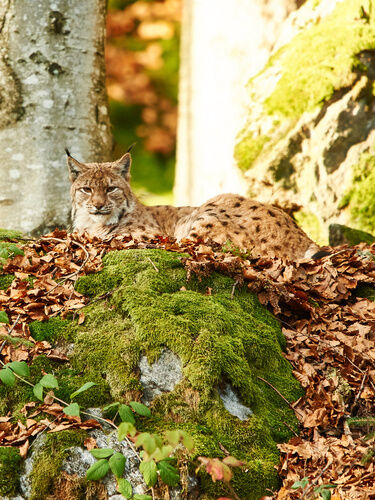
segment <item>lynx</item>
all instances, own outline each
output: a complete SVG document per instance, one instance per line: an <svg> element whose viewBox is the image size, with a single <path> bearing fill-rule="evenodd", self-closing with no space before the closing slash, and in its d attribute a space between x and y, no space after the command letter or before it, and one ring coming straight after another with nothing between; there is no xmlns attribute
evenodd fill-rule
<svg viewBox="0 0 375 500"><path fill-rule="evenodd" d="M105 238L114 235L130 235L135 239L142 240L162 235L175 238L179 241L184 238L224 244L229 241L236 247L250 251L253 256L268 256L291 260L313 257L320 248L296 224L292 218L279 208L261 203L235 194L224 194L214 197L199 207L145 206L137 199L130 187L130 176L131 156L130 150L115 162L97 163L82 163L73 158L66 149L71 186L73 229L81 233L86 232L90 235Z"/></svg>

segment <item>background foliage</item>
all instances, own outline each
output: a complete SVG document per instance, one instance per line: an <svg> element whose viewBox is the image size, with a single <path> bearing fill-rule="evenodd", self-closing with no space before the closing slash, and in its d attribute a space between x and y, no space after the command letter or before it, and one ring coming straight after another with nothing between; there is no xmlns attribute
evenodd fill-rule
<svg viewBox="0 0 375 500"><path fill-rule="evenodd" d="M149 1L135 0L110 0L107 21L107 39L106 52L107 86L111 120L116 145L113 157L117 157L125 152L130 144L137 143L133 156L132 185L145 203L167 203L171 201L174 174L177 115L177 96L179 57L179 43L181 8L181 0L155 0Z"/></svg>

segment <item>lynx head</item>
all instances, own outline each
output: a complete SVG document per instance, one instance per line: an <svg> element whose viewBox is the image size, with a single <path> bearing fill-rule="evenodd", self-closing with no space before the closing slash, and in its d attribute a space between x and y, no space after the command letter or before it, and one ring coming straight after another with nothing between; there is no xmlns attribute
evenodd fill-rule
<svg viewBox="0 0 375 500"><path fill-rule="evenodd" d="M136 200L129 183L131 160L130 148L119 160L114 162L96 163L82 163L73 158L66 149L71 187L73 227L75 230L93 232L89 229L98 224L106 226L117 224L122 217L133 210Z"/></svg>

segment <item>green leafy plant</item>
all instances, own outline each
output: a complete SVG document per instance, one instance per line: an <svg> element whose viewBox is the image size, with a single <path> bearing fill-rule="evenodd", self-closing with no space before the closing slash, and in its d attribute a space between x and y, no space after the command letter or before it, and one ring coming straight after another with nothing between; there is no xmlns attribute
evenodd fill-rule
<svg viewBox="0 0 375 500"><path fill-rule="evenodd" d="M243 259L247 259L251 258L251 252L242 250L231 242L231 240L227 240L223 245L221 251L225 253L230 253L235 256L241 257Z"/></svg>
<svg viewBox="0 0 375 500"><path fill-rule="evenodd" d="M324 484L316 486L315 487L314 482L310 483L309 477L305 477L300 480L295 482L291 487L293 489L302 489L304 498L309 499L314 499L320 497L324 500L331 500L331 490L336 488L337 484ZM312 491L309 493L310 489Z"/></svg>
<svg viewBox="0 0 375 500"><path fill-rule="evenodd" d="M168 431L162 436L156 433L140 432L136 428L138 418L151 418L151 410L141 402L131 401L128 405L117 402L111 404L103 409L104 414L109 413L114 413L112 420L97 417L98 420L102 420L110 424L117 432L118 441L126 440L139 461L139 469L147 486L152 490L158 481L172 487L176 487L180 481L180 475L177 465L176 453L191 453L194 447L193 439L187 431L177 429ZM52 373L46 373L34 384L25 379L31 375L26 361L14 361L4 364L0 359L0 381L7 386L12 387L18 379L32 387L34 396L40 401L44 401L46 390L48 395L64 405L63 413L70 416L78 416L82 413L88 415L74 399L79 395L95 386L94 382L87 382L70 394L70 404L55 396L53 390L59 387L57 378ZM125 471L126 463L126 457L117 450L110 448L96 448L89 451L97 461L87 470L86 476L88 480L98 481L102 479L111 471L116 478L118 491L127 499L140 500L152 500L155 495L139 494L133 495L132 487L129 481L122 477ZM213 481L222 480L228 484L232 476L230 467L239 466L243 464L233 457L229 456L223 459L199 457L201 464L199 468L203 466L211 476ZM9 319L5 312L1 311L0 320L4 323L9 323ZM117 426L115 422L119 417L120 421ZM232 489L234 498L238 498Z"/></svg>
<svg viewBox="0 0 375 500"><path fill-rule="evenodd" d="M0 323L4 323L9 324L9 319L5 311L1 310L0 311Z"/></svg>
<svg viewBox="0 0 375 500"><path fill-rule="evenodd" d="M16 255L24 255L24 253L22 249L21 249L14 243L9 242L5 241L0 241L0 266L4 265L8 259L15 256Z"/></svg>
<svg viewBox="0 0 375 500"><path fill-rule="evenodd" d="M132 401L128 405L114 403L104 408L105 413L116 410L121 422L118 427L118 441L126 440L140 460L139 469L147 486L151 488L156 485L159 478L167 486L176 487L180 481L180 475L176 465L176 460L173 455L177 449L185 449L191 453L194 446L191 436L183 430L174 430L166 432L164 437L157 434L145 432L138 432L136 428L136 417L151 417L151 410L141 403ZM117 480L118 489L125 498L143 500L152 499L149 495L132 495L132 489L130 483L122 477L125 469L126 459L122 454L112 449L91 449L91 454L99 460L87 470L86 478L92 480L101 480L111 470Z"/></svg>

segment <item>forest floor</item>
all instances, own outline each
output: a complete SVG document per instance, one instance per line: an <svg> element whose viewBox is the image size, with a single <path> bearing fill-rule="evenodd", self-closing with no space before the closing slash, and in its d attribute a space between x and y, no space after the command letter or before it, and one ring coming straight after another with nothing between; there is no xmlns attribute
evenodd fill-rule
<svg viewBox="0 0 375 500"><path fill-rule="evenodd" d="M317 261L307 260L297 264L269 258L250 258L235 250L223 253L217 245L209 246L186 241L181 244L163 238L142 242L118 238L106 241L87 238L57 230L39 239L26 241L22 255L15 255L4 263L0 278L13 275L8 287L0 291L0 306L9 318L9 324L0 323L0 335L5 339L0 344L0 364L21 360L29 363L40 353L58 360L60 353L45 341L36 341L31 337L28 325L31 321L66 315L73 312L84 322L84 313L80 310L89 300L74 290L74 283L80 276L101 270L103 256L110 250L134 248L159 248L189 255L182 261L189 274L206 275L216 270L235 278L232 294L239 286L246 286L259 297L260 302L272 311L279 320L287 340L285 356L293 366L293 373L305 390L305 395L296 402L289 402L300 424L300 433L289 441L278 445L281 455L278 471L282 481L282 488L267 499L345 499L362 500L375 498L375 298L375 244L331 248L331 255ZM12 423L10 415L0 417L0 446L17 446L25 458L32 437L43 431L43 421L28 428L19 423ZM55 426L66 428L77 425L73 417L55 414ZM26 338L31 344L8 342L9 337ZM32 289L26 285L31 278L33 283ZM281 398L286 398L274 388Z"/></svg>

